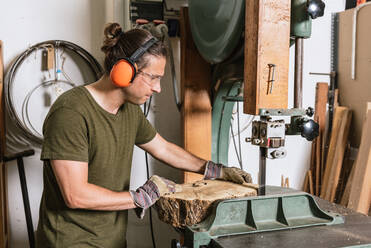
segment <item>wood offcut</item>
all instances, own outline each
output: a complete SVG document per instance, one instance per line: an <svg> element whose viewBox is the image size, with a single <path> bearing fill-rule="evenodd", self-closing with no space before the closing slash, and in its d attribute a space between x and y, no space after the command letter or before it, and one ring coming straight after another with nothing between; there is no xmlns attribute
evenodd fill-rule
<svg viewBox="0 0 371 248"><path fill-rule="evenodd" d="M219 200L238 198L257 195L257 185L251 184L244 184L242 185L219 180L202 180L194 183L182 184L182 192L172 194L161 197L156 203L156 209L158 213L159 219L177 228L196 224L207 218L210 214L213 207L213 203Z"/></svg>

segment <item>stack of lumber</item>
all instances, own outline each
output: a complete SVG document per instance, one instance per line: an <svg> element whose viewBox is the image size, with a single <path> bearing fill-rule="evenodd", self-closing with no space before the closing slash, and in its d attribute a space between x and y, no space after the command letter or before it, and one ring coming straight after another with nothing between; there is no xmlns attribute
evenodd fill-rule
<svg viewBox="0 0 371 248"><path fill-rule="evenodd" d="M314 118L318 123L320 127L319 136L312 144L311 164L310 168L306 173L304 185L304 191L311 193L331 202L336 202L360 212L368 214L370 210L371 198L371 103L367 103L366 113L366 117L363 124L361 142L355 163L349 164L350 159L347 159L347 152L349 145L349 135L351 131L352 111L350 108L334 104L335 108L331 132L327 135L326 116L328 88L327 83L318 83L316 90L315 115Z"/></svg>

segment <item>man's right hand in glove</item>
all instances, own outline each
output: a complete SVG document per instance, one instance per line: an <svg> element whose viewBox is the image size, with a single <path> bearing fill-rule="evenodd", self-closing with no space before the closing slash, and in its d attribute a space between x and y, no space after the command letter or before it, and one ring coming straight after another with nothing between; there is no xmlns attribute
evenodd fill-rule
<svg viewBox="0 0 371 248"><path fill-rule="evenodd" d="M164 195L181 191L181 187L173 182L164 178L154 175L142 186L135 191L129 191L133 199L135 204L138 208L135 209L136 215L137 213L138 218L143 219L145 212L145 210L152 206L160 197Z"/></svg>

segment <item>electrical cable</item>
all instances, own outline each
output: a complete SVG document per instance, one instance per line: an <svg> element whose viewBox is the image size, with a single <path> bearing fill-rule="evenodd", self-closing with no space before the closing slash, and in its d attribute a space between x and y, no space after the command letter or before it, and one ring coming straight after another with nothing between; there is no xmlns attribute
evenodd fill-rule
<svg viewBox="0 0 371 248"><path fill-rule="evenodd" d="M239 102L237 102L237 117L238 131L238 135L239 147L240 161L240 165L241 169L243 169L242 166L243 168L242 163L243 165L242 160L242 154L241 145L240 130L240 122L239 107Z"/></svg>
<svg viewBox="0 0 371 248"><path fill-rule="evenodd" d="M29 48L19 56L11 66L5 78L4 84L5 96L5 102L10 118L15 125L20 129L24 137L39 146L42 142L42 136L36 135L31 131L35 129L31 124L31 128L27 127L27 124L24 120L26 119L21 120L17 113L15 109L14 100L14 89L14 82L17 71L26 58L34 52L36 57L36 50L52 47L56 50L59 48L62 48L70 51L74 54L83 59L83 60L88 66L97 81L103 73L103 69L94 57L83 48L73 43L67 41L59 40L51 40L39 43ZM23 105L21 105L25 107L26 113L23 113L22 116L27 119L29 116L28 110L29 104L28 102L31 96L30 94L27 94L25 101ZM43 83L32 89L31 92L35 92ZM57 69L55 67L55 76L56 78ZM70 82L70 77L66 78ZM58 80L55 79L55 84ZM55 59L57 59L55 55Z"/></svg>
<svg viewBox="0 0 371 248"><path fill-rule="evenodd" d="M233 132L232 123L230 123L230 128L232 135L233 142L235 151L237 158L238 161L241 168L242 168L242 165L239 155L237 148L236 142L235 139L235 135L234 137Z"/></svg>
<svg viewBox="0 0 371 248"><path fill-rule="evenodd" d="M153 248L156 248L156 246L154 234L153 221L152 212L152 208L149 208L149 213L150 229L152 242ZM146 119L149 113L152 99L152 96L151 96L147 105L147 102L144 103L143 110ZM149 170L148 154L145 150L146 173L147 175L147 179L148 181L150 177Z"/></svg>

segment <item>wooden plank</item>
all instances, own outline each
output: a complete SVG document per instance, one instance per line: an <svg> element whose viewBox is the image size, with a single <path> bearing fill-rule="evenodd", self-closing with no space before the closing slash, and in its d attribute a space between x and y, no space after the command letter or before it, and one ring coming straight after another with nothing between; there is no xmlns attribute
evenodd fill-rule
<svg viewBox="0 0 371 248"><path fill-rule="evenodd" d="M368 214L371 202L371 142L371 101L368 104L362 131L361 141L354 168L354 173L349 197L348 208L350 208L367 215Z"/></svg>
<svg viewBox="0 0 371 248"><path fill-rule="evenodd" d="M351 188L352 180L353 182L354 168L354 163L349 176L344 190L343 194L341 198L340 204L346 207L347 207L349 201L349 197Z"/></svg>
<svg viewBox="0 0 371 248"><path fill-rule="evenodd" d="M4 247L4 248L8 247L8 212L7 207L8 209L7 202L7 172L5 164L3 161L5 150L6 139L5 138L5 107L3 95L4 94L3 89L4 68L3 57L3 44L0 39L0 221L1 219L0 228L0 247Z"/></svg>
<svg viewBox="0 0 371 248"><path fill-rule="evenodd" d="M341 169L347 140L348 136L351 117L351 111L346 107L337 107L335 110L332 131L329 149L327 157L325 172L323 183L321 190L321 198L322 198L333 202L340 174Z"/></svg>
<svg viewBox="0 0 371 248"><path fill-rule="evenodd" d="M322 159L324 150L320 149L324 146L323 143L325 133L326 123L327 104L328 100L328 90L329 88L328 83L317 83L316 89L315 112L315 117L319 125L319 136L316 140L315 144L316 148L316 157L315 161L316 165L316 195L320 195L320 187L322 175L321 173L323 170L324 165L322 163Z"/></svg>
<svg viewBox="0 0 371 248"><path fill-rule="evenodd" d="M308 175L309 187L310 191L308 192L313 195L314 193L313 184L312 173L309 169L308 171Z"/></svg>
<svg viewBox="0 0 371 248"><path fill-rule="evenodd" d="M246 0L245 29L245 47L244 78L244 113L248 114L257 115L260 108L287 108L288 102L288 78L289 56L290 18L290 9L291 7L290 0ZM274 64L274 79L273 88L270 94L268 90L271 85L267 82L272 78L273 68L270 69L269 64ZM279 35L276 34L279 29Z"/></svg>
<svg viewBox="0 0 371 248"><path fill-rule="evenodd" d="M339 74L338 75L337 80L339 91L339 97L340 105L347 106L353 111L352 132L350 135L351 147L359 147L361 139L363 121L365 117L365 104L370 101L371 97L370 68L371 52L371 48L370 44L371 34L369 31L371 28L370 15L371 17L371 6L369 5L364 7L358 12L357 21L356 54L355 73L355 79L351 80L351 71L352 43L353 19L355 8L340 12L338 16L338 50L337 62Z"/></svg>
<svg viewBox="0 0 371 248"><path fill-rule="evenodd" d="M319 125L319 135L316 139L312 144L311 164L310 168L314 173L315 191L315 195L319 196L320 192L320 187L322 175L323 167L322 161L323 151L321 148L323 147L323 138L325 134L326 122L327 103L328 95L328 83L317 83L316 87L315 106L315 112L314 119Z"/></svg>
<svg viewBox="0 0 371 248"><path fill-rule="evenodd" d="M334 117L332 125L332 133L330 138L330 142L327 156L326 163L321 190L321 195L320 193L321 198L326 199L327 197L327 192L329 185L329 180L330 174L332 170L333 162L335 154L336 145L337 141L338 131L340 129L341 121L342 117L343 117L345 112L344 108L336 108L334 112Z"/></svg>
<svg viewBox="0 0 371 248"><path fill-rule="evenodd" d="M308 173L309 172L305 173L305 177L303 186L303 190L304 192L308 192L309 193L308 189L308 185L309 181L307 180L309 180Z"/></svg>
<svg viewBox="0 0 371 248"><path fill-rule="evenodd" d="M352 112L348 109L342 121L340 132L336 149L333 169L331 173L330 182L331 186L330 197L330 201L334 203L336 193L336 189L337 189L341 172L347 143L348 138L350 129L350 125L352 116Z"/></svg>
<svg viewBox="0 0 371 248"><path fill-rule="evenodd" d="M207 160L211 159L211 128L212 124L211 109L211 102L209 94L211 83L211 65L204 60L198 52L194 43L190 29L188 15L188 8L182 8L180 20L181 39L181 81L182 103L183 145L185 149L197 156ZM187 183L196 181L202 179L202 175L194 173L184 172L184 182Z"/></svg>

